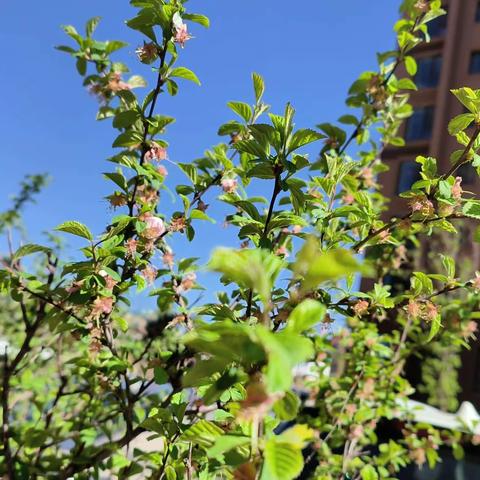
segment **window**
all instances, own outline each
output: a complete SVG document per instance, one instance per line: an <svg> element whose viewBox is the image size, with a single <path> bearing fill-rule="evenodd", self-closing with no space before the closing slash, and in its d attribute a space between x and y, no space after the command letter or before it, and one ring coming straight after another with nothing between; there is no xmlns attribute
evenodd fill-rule
<svg viewBox="0 0 480 480"><path fill-rule="evenodd" d="M475 74L480 73L480 52L478 51L472 53L470 61L470 65L469 70L470 74Z"/></svg>
<svg viewBox="0 0 480 480"><path fill-rule="evenodd" d="M480 23L480 2L477 3L475 18L475 21L478 23Z"/></svg>
<svg viewBox="0 0 480 480"><path fill-rule="evenodd" d="M434 106L428 106L416 109L415 108L413 115L408 119L406 127L406 132L405 136L407 141L429 139L432 132L434 112Z"/></svg>
<svg viewBox="0 0 480 480"><path fill-rule="evenodd" d="M432 38L437 38L442 37L445 35L447 28L447 15L443 15L436 18L428 23L428 32Z"/></svg>
<svg viewBox="0 0 480 480"><path fill-rule="evenodd" d="M418 70L415 76L415 82L419 88L429 88L436 87L438 84L440 79L442 63L442 56L435 56L433 57L429 57L418 59Z"/></svg>
<svg viewBox="0 0 480 480"><path fill-rule="evenodd" d="M411 189L412 185L422 177L420 177L421 165L414 161L406 161L401 163L400 168L398 180L397 191L399 193L401 193Z"/></svg>
<svg viewBox="0 0 480 480"><path fill-rule="evenodd" d="M462 179L463 183L466 185L471 185L475 183L475 178L476 180L477 174L475 168L469 163L465 164L463 164L458 170L458 174Z"/></svg>

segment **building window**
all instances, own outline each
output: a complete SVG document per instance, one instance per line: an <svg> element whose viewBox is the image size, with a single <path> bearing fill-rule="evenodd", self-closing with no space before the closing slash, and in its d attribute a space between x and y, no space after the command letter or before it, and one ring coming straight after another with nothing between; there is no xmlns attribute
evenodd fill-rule
<svg viewBox="0 0 480 480"><path fill-rule="evenodd" d="M429 88L436 87L438 84L440 79L442 63L442 56L435 56L433 57L429 57L418 59L418 70L415 76L415 82L419 88Z"/></svg>
<svg viewBox="0 0 480 480"><path fill-rule="evenodd" d="M475 74L480 73L480 51L477 51L472 53L470 61L470 66L469 71L471 74Z"/></svg>
<svg viewBox="0 0 480 480"><path fill-rule="evenodd" d="M475 18L475 21L478 23L480 23L480 2L477 3Z"/></svg>
<svg viewBox="0 0 480 480"><path fill-rule="evenodd" d="M428 23L428 32L432 38L437 38L442 37L445 35L447 28L447 14L440 16L435 18L435 19Z"/></svg>
<svg viewBox="0 0 480 480"><path fill-rule="evenodd" d="M405 137L407 141L430 139L433 125L434 109L433 105L421 108L415 109L413 114L407 121Z"/></svg>
<svg viewBox="0 0 480 480"><path fill-rule="evenodd" d="M398 179L397 192L400 193L410 190L413 184L421 178L420 173L421 169L421 165L414 161L405 161L401 163L400 168Z"/></svg>
<svg viewBox="0 0 480 480"><path fill-rule="evenodd" d="M463 164L458 170L458 174L462 179L463 184L468 185L473 185L477 176L477 174L476 169L470 164L472 163L466 163L468 164Z"/></svg>

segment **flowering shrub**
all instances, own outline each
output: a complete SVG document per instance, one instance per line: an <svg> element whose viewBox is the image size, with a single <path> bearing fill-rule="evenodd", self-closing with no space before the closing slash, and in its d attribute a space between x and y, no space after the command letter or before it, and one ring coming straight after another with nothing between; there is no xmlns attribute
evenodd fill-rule
<svg viewBox="0 0 480 480"><path fill-rule="evenodd" d="M428 425L417 425L402 409L402 401L414 392L403 372L406 359L429 344L465 347L475 333L480 281L457 276L454 258L442 256L442 272L412 271L408 288L395 292L386 281L386 273L401 272L409 261L409 245L440 231L456 236L455 222L480 218L480 200L463 190L456 171L468 161L479 167L480 93L465 87L452 92L468 111L452 120L448 130L460 143L447 173L438 172L435 158L418 157L422 178L405 194L405 215L386 221L377 175L386 169L379 158L385 145L403 146L397 129L412 112L407 100L417 66L410 51L428 38L428 22L443 13L439 0L402 2L402 17L395 26L399 49L379 55L378 71L365 72L352 84L346 104L357 112L338 119L351 133L337 124L324 123L312 129L295 129L293 106L287 105L282 114L267 113L264 81L253 73L254 103L229 102L237 119L219 127L219 134L228 139L192 163L178 164L188 179L175 190L184 207L170 217L162 213L159 202L167 171L162 163L168 156L168 146L162 135L173 119L156 112L160 94L177 95L181 79L199 83L194 72L180 65L181 51L193 40L188 27L192 21L208 28L208 18L188 11L186 0L130 0L139 11L126 25L139 33L138 62L154 67L158 83L142 98L133 90L146 84L140 76L127 77L128 67L110 58L125 43L93 39L98 17L89 21L83 36L73 26L64 27L74 46L58 47L72 56L85 85L100 101L98 120L110 119L118 132L114 141L113 170L104 175L113 185L108 200L118 210L103 232L94 235L85 224L68 220L55 230L82 238L81 260L63 261L60 247L26 244L5 256L0 274L3 340L1 402L3 424L0 469L5 478L88 478L215 479L295 479L304 471L305 478L369 480L394 477L409 463L436 465L440 445L447 445L459 456L469 433L441 431ZM199 223L211 220L205 198L207 192L232 209L226 221L238 229L238 247L216 248L207 267L220 275L224 290L206 305L192 302L191 291L197 289L197 258L176 259L174 243L181 235L193 242ZM158 317L148 321L134 315L129 307L130 292L147 288L158 303ZM19 210L43 184L40 176L27 180L11 210L0 217L2 231L16 226ZM379 423L401 416L405 422L395 438L381 440ZM302 151L307 144L322 141L318 158L311 161ZM249 186L260 181L270 198L249 196ZM357 291L359 274L371 279L371 291ZM361 146L354 158L348 152L354 142ZM382 136L378 141L369 140L372 129ZM334 321L346 328L332 329Z"/></svg>

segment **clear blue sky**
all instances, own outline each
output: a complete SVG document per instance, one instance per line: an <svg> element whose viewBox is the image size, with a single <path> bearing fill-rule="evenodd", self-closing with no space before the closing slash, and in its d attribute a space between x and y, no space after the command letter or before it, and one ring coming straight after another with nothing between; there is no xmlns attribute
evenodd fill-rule
<svg viewBox="0 0 480 480"><path fill-rule="evenodd" d="M253 70L265 76L267 88L265 100L278 112L289 100L297 110L296 125L307 128L324 121L333 121L348 111L343 103L349 86L359 73L375 67L375 53L394 47L392 27L396 18L399 0L304 0L297 3L285 0L190 0L189 10L209 15L212 28L192 27L195 38L187 44L179 63L195 71L202 82L201 88L185 81L178 96L173 98L163 94L159 101L159 112L176 117L178 122L169 129L167 139L170 143L169 156L174 161L188 162L219 141L216 132L220 124L233 118L225 103L230 100L252 100L250 75ZM96 102L83 88L70 57L53 49L54 45L69 43L59 25L72 24L81 28L89 17L99 15L103 20L97 32L98 39L121 39L131 43L120 58L131 66L133 72L149 77L148 68L137 62L134 52L142 39L124 26L124 20L134 15L127 0L50 0L46 2L5 1L0 2L0 53L2 60L3 97L2 101L0 210L8 206L8 196L16 192L18 182L28 173L49 172L54 179L34 206L29 207L25 217L30 239L41 242L40 233L66 220L78 220L88 224L95 233L101 232L111 215L104 198L110 187L100 174L112 166L104 160L112 153L111 145L115 132L107 122L95 123ZM213 248L212 237L216 242L228 239L228 234L218 234L218 226L202 229L196 244L197 252L190 250L189 255L205 254ZM169 164L169 183L173 184L184 176ZM164 195L163 202L171 203L170 197Z"/></svg>

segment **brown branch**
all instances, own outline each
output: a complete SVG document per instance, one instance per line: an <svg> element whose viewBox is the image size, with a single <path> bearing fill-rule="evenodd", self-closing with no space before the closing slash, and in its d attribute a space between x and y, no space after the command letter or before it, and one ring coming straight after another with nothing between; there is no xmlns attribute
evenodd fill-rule
<svg viewBox="0 0 480 480"><path fill-rule="evenodd" d="M163 76L163 68L165 64L168 47L169 38L165 36L159 59L160 57L160 62L158 70L157 83L155 88L147 117L143 121L143 125L144 129L142 141L142 152L140 160L140 166L145 162L145 156L149 149L146 143L149 132L150 122L153 116L155 109L158 97L165 82L165 78ZM135 180L131 198L128 204L129 212L129 216L133 216L133 209L134 209L139 182L137 177Z"/></svg>
<svg viewBox="0 0 480 480"><path fill-rule="evenodd" d="M450 176L455 174L458 169L463 164L468 162L467 156L480 134L480 127L478 124L468 144L464 150L461 156L457 161L450 169L447 173L440 178L447 178Z"/></svg>
<svg viewBox="0 0 480 480"><path fill-rule="evenodd" d="M8 346L5 346L4 351L3 381L2 384L2 435L3 453L5 460L7 476L9 480L15 480L14 465L10 444L10 406L9 402L11 367L8 363Z"/></svg>
<svg viewBox="0 0 480 480"><path fill-rule="evenodd" d="M265 223L262 235L260 239L260 245L262 248L262 243L267 240L268 236L269 225L271 221L273 214L274 209L277 198L281 191L280 177L281 173L281 169L276 167L275 176L275 181L273 190ZM246 318L249 318L251 316L251 312L253 299L253 291L254 290L250 289L248 297L246 312Z"/></svg>

